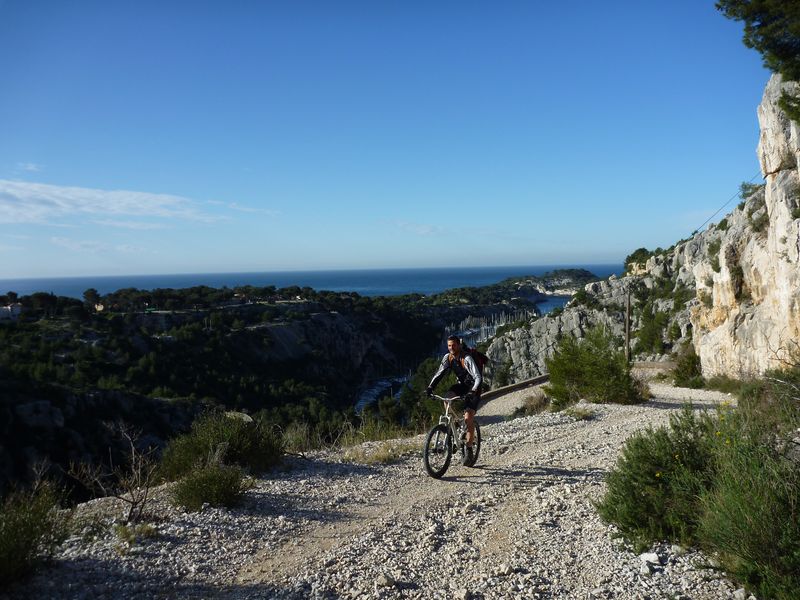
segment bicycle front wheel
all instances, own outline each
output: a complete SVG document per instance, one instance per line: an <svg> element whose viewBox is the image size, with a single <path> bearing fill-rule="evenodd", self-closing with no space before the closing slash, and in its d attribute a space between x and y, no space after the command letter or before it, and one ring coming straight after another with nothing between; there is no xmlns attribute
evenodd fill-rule
<svg viewBox="0 0 800 600"><path fill-rule="evenodd" d="M447 427L443 424L438 424L431 429L427 435L423 452L423 460L426 471L431 477L439 479L444 475L450 464L452 457L452 442L450 434Z"/></svg>

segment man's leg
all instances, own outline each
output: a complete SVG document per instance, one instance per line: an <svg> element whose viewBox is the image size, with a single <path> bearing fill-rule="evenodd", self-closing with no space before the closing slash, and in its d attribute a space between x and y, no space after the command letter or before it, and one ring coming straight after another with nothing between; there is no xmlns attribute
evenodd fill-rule
<svg viewBox="0 0 800 600"><path fill-rule="evenodd" d="M467 438L466 440L467 446L472 446L474 441L474 420L475 410L469 408L465 410L464 416L467 427Z"/></svg>

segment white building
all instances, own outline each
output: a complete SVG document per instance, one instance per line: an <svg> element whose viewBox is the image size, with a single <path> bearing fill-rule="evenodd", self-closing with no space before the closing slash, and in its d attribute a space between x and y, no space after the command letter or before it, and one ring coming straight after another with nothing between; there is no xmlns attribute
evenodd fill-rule
<svg viewBox="0 0 800 600"><path fill-rule="evenodd" d="M22 311L22 305L19 303L14 303L9 305L0 307L0 320L16 320Z"/></svg>

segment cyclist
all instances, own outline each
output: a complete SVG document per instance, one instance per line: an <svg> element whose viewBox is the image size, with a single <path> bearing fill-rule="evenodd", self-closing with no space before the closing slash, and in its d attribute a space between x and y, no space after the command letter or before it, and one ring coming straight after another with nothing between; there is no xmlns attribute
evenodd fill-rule
<svg viewBox="0 0 800 600"><path fill-rule="evenodd" d="M427 396L431 396L436 385L444 376L449 369L453 370L458 382L449 389L447 397L464 396L464 417L467 427L466 451L463 458L464 464L471 464L473 460L474 422L474 416L479 406L482 377L473 357L463 351L460 339L456 336L450 336L447 341L448 353L443 357L438 370L430 382L426 390Z"/></svg>

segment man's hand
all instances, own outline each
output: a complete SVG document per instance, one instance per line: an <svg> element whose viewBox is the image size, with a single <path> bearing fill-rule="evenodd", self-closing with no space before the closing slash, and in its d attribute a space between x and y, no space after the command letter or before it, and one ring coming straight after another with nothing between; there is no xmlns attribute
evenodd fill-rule
<svg viewBox="0 0 800 600"><path fill-rule="evenodd" d="M429 387L426 388L425 392L428 398L432 397L433 393L433 388L429 386Z"/></svg>

